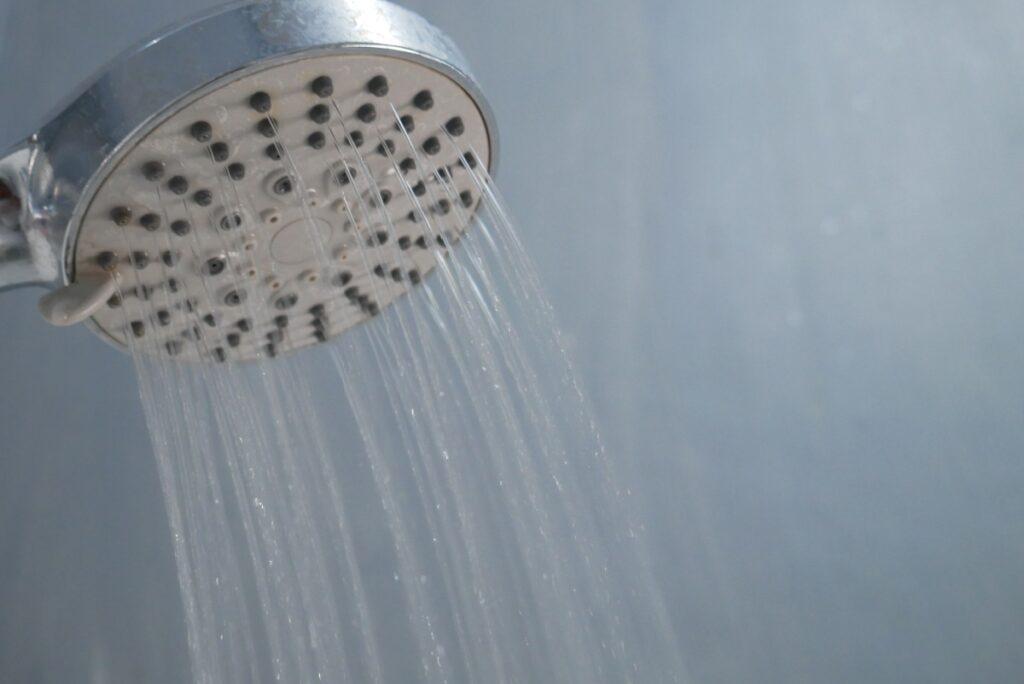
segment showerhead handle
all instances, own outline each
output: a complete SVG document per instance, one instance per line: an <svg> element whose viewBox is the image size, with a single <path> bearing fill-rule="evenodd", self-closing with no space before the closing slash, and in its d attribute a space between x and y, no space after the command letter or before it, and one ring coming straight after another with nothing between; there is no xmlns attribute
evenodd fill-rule
<svg viewBox="0 0 1024 684"><path fill-rule="evenodd" d="M45 222L35 215L29 187L33 155L31 138L12 148L0 161L0 291L28 286L44 286L54 282L59 276L59 268Z"/></svg>

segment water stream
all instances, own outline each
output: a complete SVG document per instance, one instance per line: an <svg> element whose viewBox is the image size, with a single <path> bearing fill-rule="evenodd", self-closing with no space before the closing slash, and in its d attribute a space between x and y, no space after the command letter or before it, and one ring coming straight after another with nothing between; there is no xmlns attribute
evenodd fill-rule
<svg viewBox="0 0 1024 684"><path fill-rule="evenodd" d="M671 682L685 679L674 636L646 561L643 530L634 523L630 491L603 445L540 283L492 180L466 157L462 164L482 200L469 231L458 242L449 225L469 211L443 174L436 174L422 199L402 180L438 264L423 284L344 336L295 355L240 365L188 365L133 352L174 541L194 677L197 682ZM351 145L358 179L344 203L352 225L369 225L375 212L386 226L392 223L356 145ZM224 205L244 207L248 199L224 181L219 188ZM339 157L349 133L331 129ZM394 241L394 264L402 264L403 252ZM451 214L430 211L445 199ZM200 305L211 293L188 292ZM383 277L375 288L395 287ZM409 155L419 151L406 139Z"/></svg>

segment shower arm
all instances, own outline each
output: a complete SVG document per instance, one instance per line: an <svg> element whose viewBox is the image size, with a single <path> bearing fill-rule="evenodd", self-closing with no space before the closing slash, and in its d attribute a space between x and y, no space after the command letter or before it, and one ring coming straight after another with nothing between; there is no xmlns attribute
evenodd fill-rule
<svg viewBox="0 0 1024 684"><path fill-rule="evenodd" d="M44 213L32 204L29 188L32 180L35 155L31 138L13 147L0 160L0 291L29 286L47 286L59 278L59 266Z"/></svg>
<svg viewBox="0 0 1024 684"><path fill-rule="evenodd" d="M7 153L0 161L0 291L34 286L52 288L60 281L59 246L66 222L45 209L59 193L38 192L51 187L53 174L37 141L38 135L32 135ZM73 325L85 319L113 294L120 279L116 272L102 278L84 278L58 289L53 289L39 300L38 307L44 318L52 324L59 326ZM38 189L32 193L33 181Z"/></svg>

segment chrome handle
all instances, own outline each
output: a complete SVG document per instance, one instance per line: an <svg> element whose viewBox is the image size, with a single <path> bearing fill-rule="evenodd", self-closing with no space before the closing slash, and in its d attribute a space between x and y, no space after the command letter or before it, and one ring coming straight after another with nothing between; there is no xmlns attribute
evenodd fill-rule
<svg viewBox="0 0 1024 684"><path fill-rule="evenodd" d="M49 232L46 220L36 209L30 189L35 155L34 145L31 139L17 146L0 159L0 291L27 286L46 286L54 284L60 278L60 267L51 244L47 236Z"/></svg>

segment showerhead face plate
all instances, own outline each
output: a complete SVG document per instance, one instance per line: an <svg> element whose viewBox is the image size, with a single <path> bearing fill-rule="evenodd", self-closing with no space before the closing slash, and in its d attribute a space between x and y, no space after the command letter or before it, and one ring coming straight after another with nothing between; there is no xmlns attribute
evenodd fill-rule
<svg viewBox="0 0 1024 684"><path fill-rule="evenodd" d="M490 166L490 135L480 106L458 81L423 62L396 55L348 51L295 56L270 66L252 68L205 89L158 122L123 151L95 189L75 235L70 268L77 280L117 272L119 291L92 315L92 329L114 343L154 355L194 361L229 361L271 357L324 341L379 313L423 279L469 227L481 197L471 169Z"/></svg>

